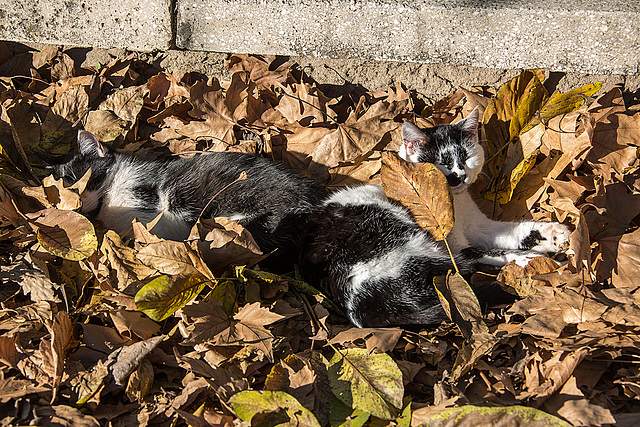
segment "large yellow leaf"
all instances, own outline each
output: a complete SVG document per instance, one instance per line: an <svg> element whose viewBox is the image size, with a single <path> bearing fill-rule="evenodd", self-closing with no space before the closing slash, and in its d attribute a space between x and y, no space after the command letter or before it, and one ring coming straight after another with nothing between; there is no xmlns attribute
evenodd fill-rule
<svg viewBox="0 0 640 427"><path fill-rule="evenodd" d="M365 349L357 348L343 349L336 353L329 363L328 373L332 391L343 403L352 408L361 410L382 419L395 419L402 406L402 399L404 392L402 380L402 373L392 358L385 353L371 354Z"/></svg>
<svg viewBox="0 0 640 427"><path fill-rule="evenodd" d="M427 416L423 416L416 410L417 415L422 422L418 425L421 427L441 427L453 425L458 426L493 426L497 427L516 426L541 427L570 427L570 424L561 419L534 408L520 406L496 407L483 407L470 405L466 405L461 407L451 408L435 412L429 408L424 408L424 412L431 411Z"/></svg>
<svg viewBox="0 0 640 427"><path fill-rule="evenodd" d="M453 199L445 177L434 165L427 163L414 163L406 162L394 153L384 152L382 158L382 164L381 175L382 185L387 196L391 199L399 202L409 209L420 226L424 228L437 240L442 240L446 237L453 227L454 222Z"/></svg>
<svg viewBox="0 0 640 427"><path fill-rule="evenodd" d="M537 114L533 115L529 123L520 130L518 134L522 134L533 128L540 123L546 123L554 117L574 111L586 103L586 98L592 96L602 88L603 82L597 82L591 84L585 85L564 93L558 91L554 92Z"/></svg>
<svg viewBox="0 0 640 427"><path fill-rule="evenodd" d="M286 392L278 391L258 391L250 390L238 393L232 396L229 401L230 405L241 420L246 422L250 421L252 426L278 426L287 427L291 426L320 427L319 422L311 412L305 408L293 397Z"/></svg>

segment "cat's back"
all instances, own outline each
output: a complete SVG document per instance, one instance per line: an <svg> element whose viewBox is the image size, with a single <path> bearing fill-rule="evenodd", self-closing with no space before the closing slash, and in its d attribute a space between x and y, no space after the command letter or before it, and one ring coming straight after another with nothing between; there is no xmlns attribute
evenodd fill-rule
<svg viewBox="0 0 640 427"><path fill-rule="evenodd" d="M310 215L301 240L300 257L301 271L312 284L329 293L335 301L343 307L347 316L356 326L381 326L389 324L415 323L412 316L416 315L426 323L439 317L440 311L436 309L437 316L432 318L426 313L438 304L430 288L431 272L446 271L447 257L429 235L417 225L405 209L388 201L380 186L362 186L343 190L334 194ZM405 313L393 318L392 313Z"/></svg>

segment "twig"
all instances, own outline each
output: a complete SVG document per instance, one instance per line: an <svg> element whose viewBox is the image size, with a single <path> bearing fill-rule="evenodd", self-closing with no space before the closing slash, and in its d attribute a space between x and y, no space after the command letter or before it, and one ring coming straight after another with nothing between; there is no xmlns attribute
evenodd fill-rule
<svg viewBox="0 0 640 427"><path fill-rule="evenodd" d="M330 116L319 108L312 104L296 96L292 95L288 93L283 89L283 94L289 97L297 100L319 111L322 115L331 120L334 124L339 125L339 122L334 118Z"/></svg>
<svg viewBox="0 0 640 427"><path fill-rule="evenodd" d="M208 202L202 210L198 217L197 221L196 222L200 220L202 216L213 200L221 193L232 185L240 181L245 180L248 178L246 171L243 171L238 178L225 186L214 195Z"/></svg>

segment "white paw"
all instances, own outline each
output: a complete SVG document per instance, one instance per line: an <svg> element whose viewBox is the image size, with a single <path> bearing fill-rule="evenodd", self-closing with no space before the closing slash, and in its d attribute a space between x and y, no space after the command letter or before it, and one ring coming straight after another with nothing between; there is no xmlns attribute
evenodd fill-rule
<svg viewBox="0 0 640 427"><path fill-rule="evenodd" d="M562 224L553 222L551 223L537 223L533 231L537 231L540 235L536 245L530 249L537 252L552 253L556 253L568 247L570 232L568 228Z"/></svg>

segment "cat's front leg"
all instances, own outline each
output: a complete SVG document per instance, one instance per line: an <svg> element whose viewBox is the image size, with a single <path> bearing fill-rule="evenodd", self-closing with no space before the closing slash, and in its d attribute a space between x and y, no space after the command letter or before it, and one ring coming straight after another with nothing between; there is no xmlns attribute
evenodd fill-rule
<svg viewBox="0 0 640 427"><path fill-rule="evenodd" d="M534 258L542 256L540 252L517 250L519 249L490 249L490 250L474 247L470 247L462 250L459 256L466 260L468 265L474 265L476 269L485 266L492 267L499 269L513 260L519 266L524 267Z"/></svg>
<svg viewBox="0 0 640 427"><path fill-rule="evenodd" d="M502 222L490 220L483 215L477 217L475 221L470 223L465 231L469 246L481 247L487 249L498 249L532 251L540 253L556 253L566 248L569 242L570 231L565 225L554 222L536 222L532 221L516 222Z"/></svg>

